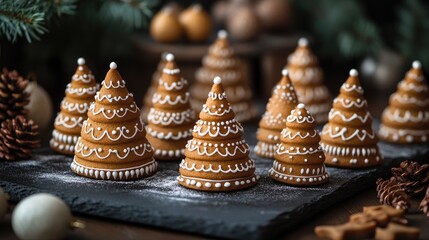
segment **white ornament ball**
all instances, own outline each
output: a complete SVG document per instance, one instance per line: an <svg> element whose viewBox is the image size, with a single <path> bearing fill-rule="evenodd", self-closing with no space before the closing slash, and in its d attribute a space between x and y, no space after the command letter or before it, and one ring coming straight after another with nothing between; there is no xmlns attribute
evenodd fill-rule
<svg viewBox="0 0 429 240"><path fill-rule="evenodd" d="M53 113L53 107L51 99L47 91L35 82L29 82L25 91L30 93L29 103L26 107L29 112L28 117L34 121L39 127L40 131L46 130L51 125L51 121Z"/></svg>
<svg viewBox="0 0 429 240"><path fill-rule="evenodd" d="M53 195L44 193L35 194L26 198L18 203L12 215L12 226L15 233L21 240L31 240L42 239L49 240L64 239L70 228L70 224L72 220L72 215L68 206L59 198Z"/></svg>
<svg viewBox="0 0 429 240"><path fill-rule="evenodd" d="M7 199L7 195L1 187L0 189L0 220L4 217L7 211L8 205Z"/></svg>
<svg viewBox="0 0 429 240"><path fill-rule="evenodd" d="M223 81L222 80L218 75L217 77L215 77L213 82L215 83L213 84L219 84Z"/></svg>

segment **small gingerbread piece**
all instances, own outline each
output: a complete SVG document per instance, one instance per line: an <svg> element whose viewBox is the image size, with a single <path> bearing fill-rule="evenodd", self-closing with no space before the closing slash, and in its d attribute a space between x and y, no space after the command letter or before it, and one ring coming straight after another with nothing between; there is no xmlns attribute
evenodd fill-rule
<svg viewBox="0 0 429 240"><path fill-rule="evenodd" d="M386 228L377 228L376 231L375 239L386 240L394 240L398 239L405 240L409 240L418 239L420 234L420 230L418 228L414 227L407 226L400 224L392 222L388 224Z"/></svg>
<svg viewBox="0 0 429 240"><path fill-rule="evenodd" d="M374 236L376 227L377 225L375 221L367 221L363 218L361 222L350 222L343 224L339 225L335 225L317 226L315 230L316 235L320 238L335 240L354 239L360 239L371 238Z"/></svg>
<svg viewBox="0 0 429 240"><path fill-rule="evenodd" d="M372 214L364 213L359 213L353 214L349 217L349 221L352 222L370 221L374 221L378 224L376 225L379 226L383 227L388 225L390 218L386 213L379 211L377 212L373 212Z"/></svg>
<svg viewBox="0 0 429 240"><path fill-rule="evenodd" d="M376 205L374 206L364 206L363 208L363 212L372 215L374 215L379 212L382 212L388 215L390 219L391 218L404 218L405 214L405 211L401 209L396 209L388 205Z"/></svg>

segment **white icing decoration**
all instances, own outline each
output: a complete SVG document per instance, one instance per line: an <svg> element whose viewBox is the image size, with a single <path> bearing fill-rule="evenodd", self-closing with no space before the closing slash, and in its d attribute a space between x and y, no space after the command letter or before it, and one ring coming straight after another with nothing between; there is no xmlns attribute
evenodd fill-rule
<svg viewBox="0 0 429 240"><path fill-rule="evenodd" d="M94 103L90 105L89 111L92 111L92 114L97 115L101 113L107 119L112 119L116 116L120 118L122 118L126 116L128 112L132 113L136 113L140 111L139 109L134 103L130 105L131 108L135 108L134 109L126 108L117 109L109 110L106 111L103 107L96 111L95 109L95 105Z"/></svg>
<svg viewBox="0 0 429 240"><path fill-rule="evenodd" d="M140 123L136 123L134 127L134 132L132 133L124 126L115 128L117 129L112 132L113 131L104 130L97 138L94 134L94 128L89 126L88 122L84 121L83 125L82 130L85 134L90 134L91 138L94 140L98 141L106 137L110 140L112 141L116 141L120 139L121 138L128 139L132 139L139 133L144 131L144 125ZM101 132L101 127L99 131L97 128L97 131Z"/></svg>
<svg viewBox="0 0 429 240"><path fill-rule="evenodd" d="M95 100L98 101L102 101L104 99L111 103L112 102L126 101L129 99L127 98L133 97L133 94L129 93L125 97L119 96L113 96L113 97L109 95L102 95L100 98L100 92L97 92L95 96Z"/></svg>
<svg viewBox="0 0 429 240"><path fill-rule="evenodd" d="M348 99L340 98L338 97L334 99L334 104L337 103L341 103L343 107L348 108L354 107L361 108L365 106L367 106L367 101L364 99L362 99L358 101L351 101Z"/></svg>
<svg viewBox="0 0 429 240"><path fill-rule="evenodd" d="M108 149L107 153L106 154L104 150L100 152L98 148L88 148L88 147L84 145L79 141L76 145L75 150L76 153L79 153L85 158L94 154L101 160L109 158L111 154L115 154L118 159L126 159L130 154L131 153L135 153L133 154L140 157L142 156L147 152L151 152L153 151L152 146L148 143L144 144L140 144L136 146L131 148L129 147L123 149L123 151L119 151L115 149ZM122 153L123 155L120 154Z"/></svg>
<svg viewBox="0 0 429 240"><path fill-rule="evenodd" d="M255 169L255 164L253 160L248 160L245 164L241 163L240 164L236 164L233 166L229 165L228 164L227 169L224 170L220 164L217 167L217 169L213 169L213 164L203 165L201 167L197 168L195 163L194 163L190 166L189 167L188 163L184 160L183 159L179 166L181 168L189 171L202 172L221 173L219 172L226 173L232 173L245 172L250 170L251 169Z"/></svg>
<svg viewBox="0 0 429 240"><path fill-rule="evenodd" d="M121 88L125 88L126 84L127 83L123 80L121 80L115 81L118 84L116 85L115 86L114 81L109 81L111 82L108 84L106 84L104 79L101 84L101 85L105 87L104 88L108 89L112 88L116 89Z"/></svg>
<svg viewBox="0 0 429 240"><path fill-rule="evenodd" d="M429 105L429 98L427 98L423 100L418 99L414 97L411 97L405 94L404 95L400 95L396 93L392 95L391 100L391 101L395 100L401 103L402 104L413 104L424 107L425 106Z"/></svg>
<svg viewBox="0 0 429 240"><path fill-rule="evenodd" d="M292 110L290 115L287 117L287 121L290 122L295 122L295 121L299 123L305 123L303 122L310 123L314 123L315 121L313 117L311 115L307 115L303 117L300 113L303 112L303 109L299 108ZM297 111L299 115L297 116L295 116L295 114ZM309 111L305 111L308 113L306 114L309 114Z"/></svg>
<svg viewBox="0 0 429 240"><path fill-rule="evenodd" d="M164 68L163 71L164 74L173 75L180 74L180 69L178 68L174 69L170 69Z"/></svg>
<svg viewBox="0 0 429 240"><path fill-rule="evenodd" d="M75 81L80 81L84 83L89 83L94 80L94 75L90 74L85 74L81 75L75 74L72 76L72 80Z"/></svg>
<svg viewBox="0 0 429 240"><path fill-rule="evenodd" d="M379 152L377 148L367 147L345 147L333 145L322 143L320 143L321 147L323 148L324 152L330 155L341 156L345 157L350 155L353 157L361 157L378 156L378 152Z"/></svg>
<svg viewBox="0 0 429 240"><path fill-rule="evenodd" d="M76 111L81 114L86 113L89 108L90 104L85 102L86 103L69 103L66 98L64 98L61 103L61 108L70 112Z"/></svg>
<svg viewBox="0 0 429 240"><path fill-rule="evenodd" d="M427 92L428 90L428 86L426 85L417 85L411 82L412 83L408 83L404 80L399 83L399 88L404 90L407 91L412 91L420 93L423 92Z"/></svg>
<svg viewBox="0 0 429 240"><path fill-rule="evenodd" d="M216 137L220 136L223 137L227 136L231 134L236 134L239 132L243 132L243 128L235 119L224 122L211 122L202 120L198 120L196 124L193 129L193 132L198 134L198 135L202 137L206 135L208 135L211 137ZM201 130L204 128L200 125L208 125L208 126L205 130ZM226 132L222 133L222 128L225 132L226 129Z"/></svg>
<svg viewBox="0 0 429 240"><path fill-rule="evenodd" d="M202 142L194 139L190 139L192 140L189 140L185 147L186 147L188 151L198 151L196 152L200 155L214 156L213 155L217 154L223 157L234 156L239 152L243 154L247 154L250 150L249 146L246 144L245 140L241 140L234 143L231 143L231 147L235 148L231 152L230 149L229 143L225 146L221 148L217 147L213 147L215 148L210 153L206 145L202 146ZM220 150L223 149L224 153Z"/></svg>
<svg viewBox="0 0 429 240"><path fill-rule="evenodd" d="M194 119L195 113L193 109L188 109L185 111L178 113L173 113L161 111L156 110L155 108L151 108L148 115L148 122L150 122L154 124L171 125L173 123L178 125L183 123L186 122L190 122L192 118L193 119Z"/></svg>
<svg viewBox="0 0 429 240"><path fill-rule="evenodd" d="M192 129L187 130L178 132L176 133L170 132L166 133L157 131L153 129L149 126L146 127L147 132L150 136L155 137L159 139L168 140L170 139L175 140L185 139L192 136Z"/></svg>
<svg viewBox="0 0 429 240"><path fill-rule="evenodd" d="M54 129L52 134L53 138L55 141L60 142L66 143L74 146L77 142L79 138L80 137L76 135L72 135L64 134Z"/></svg>
<svg viewBox="0 0 429 240"><path fill-rule="evenodd" d="M63 126L70 129L77 127L82 127L82 124L84 120L84 118L80 116L81 117L75 118L77 117L65 117L60 113L56 117L54 125L55 124L57 126Z"/></svg>
<svg viewBox="0 0 429 240"><path fill-rule="evenodd" d="M403 111L398 110L400 109L395 109L392 114L392 110L387 109L386 110L383 114L385 116L390 120L395 122L404 123L410 122L419 123L429 122L429 111L418 111L417 116L413 115L410 111L407 110Z"/></svg>
<svg viewBox="0 0 429 240"><path fill-rule="evenodd" d="M216 116L222 116L232 111L231 107L229 105L228 108L223 109L223 111L222 112L222 108L216 108L216 110L215 111L211 111L209 107L205 104L204 103L202 111L209 114L209 115Z"/></svg>
<svg viewBox="0 0 429 240"><path fill-rule="evenodd" d="M371 139L375 139L375 134L371 128L371 133L368 132L364 129L356 129L351 135L347 137L345 134L348 130L348 128L347 127L343 127L334 133L331 125L326 125L323 129L322 134L327 134L332 138L336 138L341 137L342 141L347 141L356 137L361 141L364 141L367 137Z"/></svg>
<svg viewBox="0 0 429 240"><path fill-rule="evenodd" d="M70 166L73 171L95 179L120 180L126 180L136 178L133 176L140 177L150 175L156 171L157 167L157 162L153 159L149 162L139 166L129 168L115 169L108 169L92 168L78 164L75 159Z"/></svg>
<svg viewBox="0 0 429 240"><path fill-rule="evenodd" d="M187 91L184 98L183 99L181 95L178 95L173 101L172 98L170 95L165 95L163 99L163 96L160 94L156 93L153 95L152 102L154 104L162 104L177 105L178 103L185 104L189 102L189 94Z"/></svg>
<svg viewBox="0 0 429 240"><path fill-rule="evenodd" d="M221 100L228 98L226 97L226 93L225 92L219 93L209 92L208 94L208 98L209 97L214 100L218 99Z"/></svg>
<svg viewBox="0 0 429 240"><path fill-rule="evenodd" d="M70 83L68 83L66 89L66 93L73 94L75 94L79 96L86 95L84 94L92 95L97 93L98 88L99 87L95 86L84 88L72 88Z"/></svg>
<svg viewBox="0 0 429 240"><path fill-rule="evenodd" d="M286 154L291 155L304 155L318 153L323 153L323 151L321 147L319 146L318 148L314 149L308 149L308 150L305 148L301 149L304 151L300 151L300 147L296 147L288 149L282 145L280 143L277 147L277 149L276 153L280 155Z"/></svg>
<svg viewBox="0 0 429 240"><path fill-rule="evenodd" d="M183 78L181 78L181 80L177 82L172 82L170 86L168 83L169 82L164 82L161 77L159 80L159 85L162 85L165 89L169 91L176 90L180 91L181 90L187 85L187 80L186 80Z"/></svg>
<svg viewBox="0 0 429 240"><path fill-rule="evenodd" d="M344 83L341 88L343 90L347 92L351 92L353 91L357 92L361 94L365 93L364 92L363 88L361 86L355 85L350 86L348 83Z"/></svg>
<svg viewBox="0 0 429 240"><path fill-rule="evenodd" d="M296 131L294 135L290 130L286 128L284 129L283 129L281 133L284 138L294 139L298 136L302 139L308 138L308 137L312 138L316 136L318 133L318 131L317 130L313 130L313 133L307 132L306 132L304 136L300 131Z"/></svg>
<svg viewBox="0 0 429 240"><path fill-rule="evenodd" d="M350 117L347 117L344 115L339 111L332 109L329 113L329 119L332 120L337 116L338 116L345 122L351 122L357 119L358 120L362 123L365 123L369 120L367 119L372 119L371 114L368 112L366 112L365 116L361 116L356 113L352 113L354 114Z"/></svg>

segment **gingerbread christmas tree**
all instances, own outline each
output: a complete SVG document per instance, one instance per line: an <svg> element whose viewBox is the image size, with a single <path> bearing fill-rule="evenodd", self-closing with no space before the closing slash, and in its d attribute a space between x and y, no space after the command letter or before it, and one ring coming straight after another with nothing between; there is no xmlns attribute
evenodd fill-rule
<svg viewBox="0 0 429 240"><path fill-rule="evenodd" d="M249 158L250 148L243 138L243 129L241 125L235 118L235 114L231 107L223 87L221 77L216 77L212 88L208 95L207 101L199 115L200 119L196 123L193 130L193 138L187 142L185 153L185 158L180 164L180 175L177 182L185 187L203 191L230 191L242 189L250 187L256 184L258 178L255 174L255 164L253 160Z"/></svg>
<svg viewBox="0 0 429 240"><path fill-rule="evenodd" d="M287 118L286 127L281 133L280 143L276 151L273 167L269 171L270 176L275 180L291 185L304 186L318 185L328 181L328 176L324 164L325 158L323 150L319 144L320 138L318 131L316 129L317 123L308 110L306 109L304 104L298 104L296 108L291 113Z"/></svg>
<svg viewBox="0 0 429 240"><path fill-rule="evenodd" d="M154 174L157 169L157 164L153 157L153 152L152 147L146 139L146 132L143 124L140 120L140 111L135 102L132 94L128 92L125 82L118 71L116 63L112 62L109 70L102 84L101 90L95 96L95 101L90 107L88 111L88 118L83 124L81 134L75 148L75 156L70 168L76 173L82 176L95 179L114 180L131 180L148 177Z"/></svg>
<svg viewBox="0 0 429 240"><path fill-rule="evenodd" d="M298 46L294 52L288 57L286 68L288 69L290 78L295 87L299 102L304 103L310 112L314 117L318 123L323 123L327 121L330 107L330 94L323 82L323 71L319 66L317 57L314 55L309 47L308 40L302 37L298 42Z"/></svg>
<svg viewBox="0 0 429 240"><path fill-rule="evenodd" d="M422 72L420 61L415 61L403 80L398 84L397 91L391 95L388 107L383 111L382 118L379 134L381 139L387 141L395 143L424 143L429 141L429 89Z"/></svg>
<svg viewBox="0 0 429 240"><path fill-rule="evenodd" d="M367 101L363 98L364 91L360 84L357 70L351 69L349 79L342 85L339 96L334 99L333 107L329 113L329 122L323 128L321 139L321 145L325 152L326 160L325 164L331 166L349 168L362 168L374 166L381 164L382 158L377 144L378 140L376 135L372 127L372 118L367 109Z"/></svg>
<svg viewBox="0 0 429 240"><path fill-rule="evenodd" d="M185 146L187 142L192 136L192 129L195 122L195 111L190 107L189 98L189 93L187 90L187 81L180 76L180 70L176 64L173 54L166 54L166 63L156 91L153 95L153 106L150 110L148 117L147 133L147 137L155 150L154 158L162 160L171 160L182 159L184 156Z"/></svg>
<svg viewBox="0 0 429 240"><path fill-rule="evenodd" d="M252 96L243 66L240 60L235 56L234 51L230 45L227 38L228 34L225 30L218 31L218 37L214 44L210 47L207 55L203 57L202 67L196 71L196 82L192 85L190 90L192 98L191 105L197 112L201 111L203 105L210 90L212 85L212 81L215 76L221 76L225 90L231 104L233 110L236 114L236 119L241 122L250 120L255 117L256 113L254 106L251 100Z"/></svg>
<svg viewBox="0 0 429 240"><path fill-rule="evenodd" d="M266 111L263 115L259 123L259 128L257 132L257 139L259 140L254 150L257 155L268 158L273 158L280 139L280 134L286 123L286 119L297 104L297 97L293 85L292 85L288 75L288 70L284 69L282 72L283 77L275 87L272 95L266 107Z"/></svg>
<svg viewBox="0 0 429 240"><path fill-rule="evenodd" d="M146 94L144 95L143 102L143 107L141 110L141 119L145 122L147 123L147 116L151 107L153 106L152 102L152 98L157 89L159 80L161 76L166 63L165 57L168 53L164 52L161 57L161 59L158 64L157 69L153 74L151 82L151 84L147 90Z"/></svg>
<svg viewBox="0 0 429 240"><path fill-rule="evenodd" d="M74 155L74 148L80 135L83 122L87 119L87 112L91 103L94 101L94 97L99 87L95 80L93 75L89 69L85 64L85 59L79 57L78 62L78 66L75 73L72 77L71 83L68 84L65 92L66 96L61 103L61 109L55 120L54 127L50 144L51 148L56 151L65 154L70 155Z"/></svg>

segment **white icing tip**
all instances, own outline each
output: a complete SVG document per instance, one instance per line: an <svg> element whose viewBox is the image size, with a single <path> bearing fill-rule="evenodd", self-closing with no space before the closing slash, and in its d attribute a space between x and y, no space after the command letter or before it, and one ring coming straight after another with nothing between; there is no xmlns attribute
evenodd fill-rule
<svg viewBox="0 0 429 240"><path fill-rule="evenodd" d="M83 58L78 58L77 62L79 66L80 65L84 65L85 63L85 59Z"/></svg>
<svg viewBox="0 0 429 240"><path fill-rule="evenodd" d="M302 109L305 108L305 105L302 103L298 104L297 107L298 109Z"/></svg>
<svg viewBox="0 0 429 240"><path fill-rule="evenodd" d="M282 72L283 77L284 76L288 76L288 70L287 69L283 69Z"/></svg>
<svg viewBox="0 0 429 240"><path fill-rule="evenodd" d="M218 38L224 39L228 37L228 32L225 30L222 30L218 31L218 35L217 33Z"/></svg>
<svg viewBox="0 0 429 240"><path fill-rule="evenodd" d="M117 64L115 62L111 62L110 65L111 70L112 69L116 69L117 68Z"/></svg>
<svg viewBox="0 0 429 240"><path fill-rule="evenodd" d="M173 61L175 58L173 54L169 53L167 55L166 53L165 59L168 61Z"/></svg>
<svg viewBox="0 0 429 240"><path fill-rule="evenodd" d="M298 45L302 47L309 45L308 44L308 39L306 38L300 38L298 41Z"/></svg>
<svg viewBox="0 0 429 240"><path fill-rule="evenodd" d="M357 77L359 75L357 70L355 69L351 69L349 73L349 75L353 77Z"/></svg>
<svg viewBox="0 0 429 240"><path fill-rule="evenodd" d="M412 66L414 69L420 69L421 67L421 62L417 60L415 61L413 61Z"/></svg>
<svg viewBox="0 0 429 240"><path fill-rule="evenodd" d="M214 83L215 84L219 84L223 81L222 80L218 75L217 77L215 77L213 81Z"/></svg>

